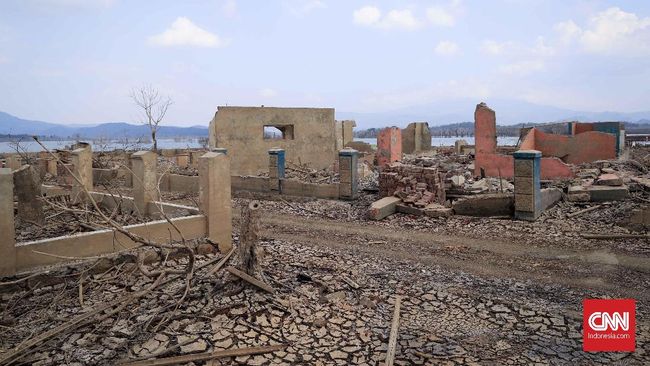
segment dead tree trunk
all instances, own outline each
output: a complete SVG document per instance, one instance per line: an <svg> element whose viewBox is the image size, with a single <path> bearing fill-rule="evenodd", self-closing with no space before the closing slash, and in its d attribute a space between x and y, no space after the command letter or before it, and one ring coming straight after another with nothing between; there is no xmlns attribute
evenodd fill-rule
<svg viewBox="0 0 650 366"><path fill-rule="evenodd" d="M257 201L251 201L248 206L243 207L242 212L240 234L240 242L238 248L238 252L241 270L252 276L256 275L258 267L257 247L259 224L258 210L260 206Z"/></svg>

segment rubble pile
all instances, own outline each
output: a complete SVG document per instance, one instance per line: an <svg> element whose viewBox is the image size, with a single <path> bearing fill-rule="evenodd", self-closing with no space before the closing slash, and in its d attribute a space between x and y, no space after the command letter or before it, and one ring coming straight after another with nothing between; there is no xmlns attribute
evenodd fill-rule
<svg viewBox="0 0 650 366"><path fill-rule="evenodd" d="M189 165L185 166L180 166L172 159L164 157L158 157L157 168L160 173L174 174L192 176L199 176L198 170L196 166Z"/></svg>
<svg viewBox="0 0 650 366"><path fill-rule="evenodd" d="M442 183L441 175L436 168L415 166L398 163L394 163L383 169L379 175L379 184L380 196L384 197L393 196L401 198L404 203L420 207L424 207L431 203L438 203L443 204L445 201L445 194L444 187Z"/></svg>

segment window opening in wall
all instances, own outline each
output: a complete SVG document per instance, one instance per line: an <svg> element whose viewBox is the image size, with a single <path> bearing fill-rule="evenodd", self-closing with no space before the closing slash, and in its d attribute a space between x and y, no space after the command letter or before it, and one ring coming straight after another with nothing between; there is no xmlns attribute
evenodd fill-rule
<svg viewBox="0 0 650 366"><path fill-rule="evenodd" d="M263 131L263 138L266 140L294 140L293 125L265 125Z"/></svg>

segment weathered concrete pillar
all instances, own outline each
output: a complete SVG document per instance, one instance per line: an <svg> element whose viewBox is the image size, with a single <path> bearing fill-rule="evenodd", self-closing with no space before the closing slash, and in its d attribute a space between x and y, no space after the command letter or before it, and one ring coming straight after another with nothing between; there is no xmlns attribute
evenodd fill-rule
<svg viewBox="0 0 650 366"><path fill-rule="evenodd" d="M540 183L541 171L541 152L536 150L519 150L514 153L514 173L515 177L514 181L515 191L515 218L524 220L533 221L537 219L543 210L542 204Z"/></svg>
<svg viewBox="0 0 650 366"><path fill-rule="evenodd" d="M224 154L213 152L208 152L199 159L199 201L200 209L207 218L207 226L208 237L213 241L218 243L219 250L223 253L228 252L232 247L232 238L231 186L230 165L230 161L228 156Z"/></svg>
<svg viewBox="0 0 650 366"><path fill-rule="evenodd" d="M491 109L484 103L481 103L476 106L475 113L475 170L474 175L477 176L481 175L481 168L483 168L487 171L488 166L492 159L490 154L495 154L497 150L496 119L495 111Z"/></svg>
<svg viewBox="0 0 650 366"><path fill-rule="evenodd" d="M43 208L43 203L40 198L41 196L41 180L37 171L30 165L25 165L13 173L13 183L15 188L15 192L18 202L17 210L19 219L38 224L43 224L45 220Z"/></svg>
<svg viewBox="0 0 650 366"><path fill-rule="evenodd" d="M14 223L14 195L13 188L14 186L12 172L11 168L0 168L0 276L6 276L15 274L16 268L15 228Z"/></svg>
<svg viewBox="0 0 650 366"><path fill-rule="evenodd" d="M22 158L18 155L10 155L5 158L6 162L5 163L5 167L10 169L15 170L19 169L22 165Z"/></svg>
<svg viewBox="0 0 650 366"><path fill-rule="evenodd" d="M191 152L190 153L190 162L191 166L198 169L199 160L201 156L205 154L205 151L193 151Z"/></svg>
<svg viewBox="0 0 650 366"><path fill-rule="evenodd" d="M339 152L339 173L340 177L339 192L339 197L343 199L354 199L357 197L358 185L358 170L357 166L358 156L358 151L351 149L344 149Z"/></svg>
<svg viewBox="0 0 650 366"><path fill-rule="evenodd" d="M57 160L56 160L52 158L47 160L47 172L51 175L56 177L58 174Z"/></svg>
<svg viewBox="0 0 650 366"><path fill-rule="evenodd" d="M80 143L78 148L72 151L72 158L73 172L77 178L79 178L81 185L75 180L73 179L72 197L74 201L84 201L88 199L83 192L82 185L87 191L92 191L93 187L92 160L92 150L90 144Z"/></svg>
<svg viewBox="0 0 650 366"><path fill-rule="evenodd" d="M377 154L376 152L377 163L380 168L388 165L394 162L401 161L402 155L402 139L401 130L397 127L389 127L380 131L377 140Z"/></svg>
<svg viewBox="0 0 650 366"><path fill-rule="evenodd" d="M459 140L456 140L454 145L455 151L455 153L459 155L463 154L463 150L464 146L468 145L467 141L463 139Z"/></svg>
<svg viewBox="0 0 650 366"><path fill-rule="evenodd" d="M269 190L281 192L282 190L282 185L281 181L285 178L285 150L276 148L268 150L269 158Z"/></svg>
<svg viewBox="0 0 650 366"><path fill-rule="evenodd" d="M342 122L342 147L346 147L344 146L349 142L353 141L354 138L353 133L354 127L356 127L356 122L353 120L345 120L343 121Z"/></svg>
<svg viewBox="0 0 650 366"><path fill-rule="evenodd" d="M176 156L176 164L180 167L184 168L188 167L189 163L189 154L185 153L181 153Z"/></svg>
<svg viewBox="0 0 650 366"><path fill-rule="evenodd" d="M132 179L134 204L140 215L146 216L150 214L148 211L149 202L157 201L159 197L159 193L157 188L157 154L150 151L139 151L131 155L131 163L133 175Z"/></svg>

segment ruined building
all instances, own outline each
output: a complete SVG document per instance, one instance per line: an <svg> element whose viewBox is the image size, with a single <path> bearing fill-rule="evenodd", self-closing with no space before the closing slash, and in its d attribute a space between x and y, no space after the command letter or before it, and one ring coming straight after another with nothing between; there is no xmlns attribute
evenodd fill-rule
<svg viewBox="0 0 650 366"><path fill-rule="evenodd" d="M211 148L226 148L231 158L232 175L255 175L268 169L268 150L274 148L286 150L286 161L305 164L315 169L322 169L334 167L338 152L348 142L352 140L354 121L335 122L335 112L333 108L293 108L261 107L241 107L219 106L209 126L209 142Z"/></svg>

